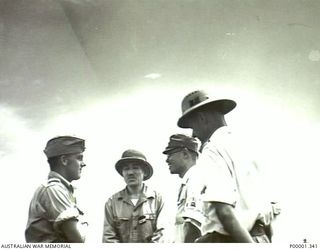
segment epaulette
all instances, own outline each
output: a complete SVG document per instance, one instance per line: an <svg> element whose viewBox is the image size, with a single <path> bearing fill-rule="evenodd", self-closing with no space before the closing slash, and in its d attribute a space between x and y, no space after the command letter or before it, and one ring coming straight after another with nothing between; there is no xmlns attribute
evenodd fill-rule
<svg viewBox="0 0 320 250"><path fill-rule="evenodd" d="M47 187L57 184L61 183L60 179L56 178L52 178L48 179L46 186Z"/></svg>

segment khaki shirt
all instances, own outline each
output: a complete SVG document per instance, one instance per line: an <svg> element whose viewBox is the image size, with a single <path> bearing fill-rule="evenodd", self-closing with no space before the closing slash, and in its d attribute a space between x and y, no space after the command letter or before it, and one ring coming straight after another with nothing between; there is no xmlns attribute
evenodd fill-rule
<svg viewBox="0 0 320 250"><path fill-rule="evenodd" d="M155 191L151 190L144 184L143 193L135 206L131 201L128 194L127 189L125 189L115 194L109 198L105 205L105 214L103 234L103 243L115 243L152 242L153 237L160 233L161 229L157 228L158 217L163 207L162 197Z"/></svg>
<svg viewBox="0 0 320 250"><path fill-rule="evenodd" d="M35 192L30 204L28 220L25 233L26 242L67 242L67 240L59 228L62 222L74 218L82 222L81 218L84 213L77 207L76 200L73 194L74 189L70 182L69 182L59 174L53 171L52 170L49 174L47 183L40 186Z"/></svg>

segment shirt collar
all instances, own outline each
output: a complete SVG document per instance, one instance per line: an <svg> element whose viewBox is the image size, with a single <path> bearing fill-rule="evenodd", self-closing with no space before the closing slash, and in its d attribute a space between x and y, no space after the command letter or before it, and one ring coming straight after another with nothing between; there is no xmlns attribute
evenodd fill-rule
<svg viewBox="0 0 320 250"><path fill-rule="evenodd" d="M227 126L223 126L219 128L211 135L211 136L208 140L201 145L200 152L202 152L205 147L211 142L219 142L221 138L224 138L226 134L231 134L231 131L229 127Z"/></svg>
<svg viewBox="0 0 320 250"><path fill-rule="evenodd" d="M54 171L50 171L49 175L48 176L48 180L52 179L56 179L63 184L66 188L72 192L73 192L75 188L74 188L72 184L61 175L58 173Z"/></svg>
<svg viewBox="0 0 320 250"><path fill-rule="evenodd" d="M155 195L153 191L148 188L144 183L143 185L141 197L142 199L142 197L149 198L155 198ZM126 199L126 198L129 199L129 194L127 188L123 189L119 194L119 198Z"/></svg>
<svg viewBox="0 0 320 250"><path fill-rule="evenodd" d="M224 136L226 134L230 134L231 132L229 127L227 126L223 126L219 128L211 135L211 138L210 136L209 141L214 140L217 138L221 138L221 136Z"/></svg>

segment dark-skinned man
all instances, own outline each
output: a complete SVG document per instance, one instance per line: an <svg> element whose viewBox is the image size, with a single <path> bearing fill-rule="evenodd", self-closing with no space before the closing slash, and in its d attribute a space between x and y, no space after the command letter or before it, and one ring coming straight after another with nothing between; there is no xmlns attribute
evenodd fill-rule
<svg viewBox="0 0 320 250"><path fill-rule="evenodd" d="M197 238L201 236L201 224L203 217L201 210L202 204L200 198L200 192L197 192L196 187L198 183L202 183L197 178L197 172L194 166L196 163L198 156L198 141L191 137L181 134L175 134L170 137L169 142L163 153L167 155L167 163L171 174L177 174L182 179L178 195L177 204L177 210L175 222L175 232L174 243L193 243Z"/></svg>
<svg viewBox="0 0 320 250"><path fill-rule="evenodd" d="M213 99L205 91L194 91L186 96L182 102L182 115L178 121L178 126L182 128L192 128L193 136L198 138L202 144L200 150L201 154L197 163L196 168L201 168L203 175L203 187L202 192L203 212L205 219L202 225L202 235L196 242L231 243L269 242L263 223L263 218L266 207L270 206L263 192L259 190L260 185L259 181L257 168L254 162L251 158L251 153L245 145L244 141L237 141L225 121L225 115L236 107L236 102L229 99Z"/></svg>

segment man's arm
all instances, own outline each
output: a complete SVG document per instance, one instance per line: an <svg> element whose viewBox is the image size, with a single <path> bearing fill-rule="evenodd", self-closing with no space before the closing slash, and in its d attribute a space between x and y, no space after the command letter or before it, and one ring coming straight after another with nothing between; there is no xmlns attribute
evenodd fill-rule
<svg viewBox="0 0 320 250"><path fill-rule="evenodd" d="M68 219L70 220L63 221L60 226L60 228L66 239L68 243L84 243L85 241L85 237L82 236L78 229L77 224L78 223L77 219Z"/></svg>
<svg viewBox="0 0 320 250"><path fill-rule="evenodd" d="M183 226L184 236L185 237L184 240L185 243L194 243L195 240L201 236L201 233L198 227L195 226L195 225L188 221L186 221Z"/></svg>
<svg viewBox="0 0 320 250"><path fill-rule="evenodd" d="M236 242L250 243L254 242L247 229L242 226L234 213L234 209L231 205L223 203L215 202L211 202L211 205L216 208L217 215L219 219L224 227L224 228Z"/></svg>
<svg viewBox="0 0 320 250"><path fill-rule="evenodd" d="M112 201L110 198L105 205L104 223L103 232L103 240L102 238L103 243L120 243L119 236L118 236L114 227L114 220L112 210Z"/></svg>
<svg viewBox="0 0 320 250"><path fill-rule="evenodd" d="M76 208L76 205L72 199L71 200L69 194L61 183L55 183L55 182L47 185L40 198L40 202L43 206L46 212L48 220L54 221L53 227L61 232L67 241L71 243L83 243L85 240L85 235L79 230L78 223L78 219L81 215L80 210Z"/></svg>

